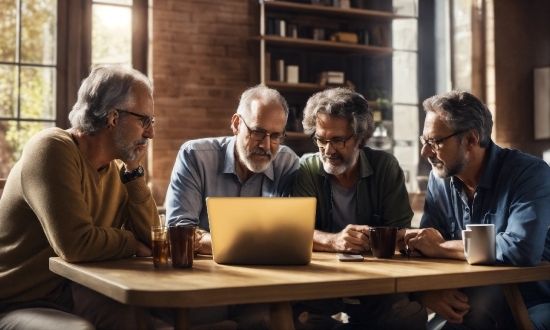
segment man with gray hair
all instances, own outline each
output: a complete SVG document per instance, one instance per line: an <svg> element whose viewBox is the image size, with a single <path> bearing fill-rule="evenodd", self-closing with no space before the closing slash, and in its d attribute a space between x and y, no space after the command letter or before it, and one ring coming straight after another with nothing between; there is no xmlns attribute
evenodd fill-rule
<svg viewBox="0 0 550 330"><path fill-rule="evenodd" d="M151 255L150 227L159 223L157 208L145 180L144 171L140 164L146 153L148 140L154 137L154 110L152 85L147 77L135 70L118 67L100 67L94 69L81 85L76 103L70 113L71 129L49 128L40 132L28 141L18 162L9 174L0 204L0 329L93 329L93 325L75 315L81 315L100 328L121 328L120 324L108 323L113 319L136 320L130 307L123 309L127 315L103 315L89 305L95 301L104 306L120 304L48 271L48 258L58 256L70 262L85 262ZM122 326L134 328L134 322Z"/></svg>
<svg viewBox="0 0 550 330"><path fill-rule="evenodd" d="M289 196L292 189L299 164L299 159L291 149L282 145L285 135L284 130L288 114L288 107L284 98L275 90L259 85L245 91L242 95L236 112L232 117L230 127L234 135L230 137L208 138L189 141L182 145L176 159L166 197L167 222L171 225L182 224L191 224L198 225L196 240L201 244L196 252L203 254L211 254L211 239L205 198L216 196L234 197L245 196L257 196L272 197ZM191 315L191 324L201 323L199 319L201 314L208 315L209 322L222 321L227 318L235 320L244 329L267 328L266 319L269 314L267 304L231 306L227 309L219 308L217 313L211 309L201 312L194 310Z"/></svg>
<svg viewBox="0 0 550 330"><path fill-rule="evenodd" d="M403 173L396 159L390 154L364 147L374 132L373 115L364 96L347 88L331 88L313 95L308 101L304 110L303 124L305 129L313 131L312 140L319 149L318 153L303 156L300 162L300 168L293 195L317 197L317 207L313 249L319 251L352 253L356 254L370 251L369 226L410 227L413 213L410 206ZM349 315L349 321L345 329L424 329L428 313L419 303L409 301L406 294L385 295L305 301L293 305L296 329L327 329L338 328L343 326L329 317L342 311ZM404 231L399 231L401 238Z"/></svg>
<svg viewBox="0 0 550 330"><path fill-rule="evenodd" d="M423 146L421 153L432 165L420 229L408 230L404 238L409 250L418 251L429 257L466 260L461 232L470 224L495 224L496 263L517 266L537 266L543 261L550 261L550 167L542 160L519 151L499 147L491 139L493 121L491 113L483 102L470 93L459 91L453 91L426 99L423 104L426 114L421 142ZM430 323L443 323L443 329L506 329L516 327L501 285L470 288L428 291L414 294L417 300L438 314ZM534 329L550 329L550 280L518 284Z"/></svg>

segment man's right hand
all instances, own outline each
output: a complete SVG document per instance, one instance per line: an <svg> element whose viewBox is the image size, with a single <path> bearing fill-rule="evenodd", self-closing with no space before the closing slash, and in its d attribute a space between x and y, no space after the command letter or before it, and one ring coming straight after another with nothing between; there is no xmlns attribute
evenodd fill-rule
<svg viewBox="0 0 550 330"><path fill-rule="evenodd" d="M468 312L470 307L467 303L468 297L457 289L449 289L445 290L424 291L416 294L420 297L421 304L430 309L451 323L459 324L463 322L463 318Z"/></svg>
<svg viewBox="0 0 550 330"><path fill-rule="evenodd" d="M342 252L349 253L359 253L370 250L370 243L368 233L369 226L361 225L349 225L338 233L330 233L315 231L314 240L314 249L318 251Z"/></svg>

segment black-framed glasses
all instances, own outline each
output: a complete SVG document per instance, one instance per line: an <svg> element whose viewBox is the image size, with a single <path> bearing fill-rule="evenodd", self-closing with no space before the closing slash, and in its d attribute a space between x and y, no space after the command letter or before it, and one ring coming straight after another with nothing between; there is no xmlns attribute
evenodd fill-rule
<svg viewBox="0 0 550 330"><path fill-rule="evenodd" d="M283 142L286 136L285 132L279 133L281 132L268 133L264 131L256 130L252 130L246 123L244 119L240 114L239 116L240 118L247 129L249 134L249 137L253 140L258 141L262 141L267 136L271 137L270 138L270 143L273 144L279 144Z"/></svg>
<svg viewBox="0 0 550 330"><path fill-rule="evenodd" d="M155 119L154 117L151 117L135 113L127 110L119 109L114 109L119 112L126 113L133 115L137 117L142 121L142 125L144 129L148 129L151 125L154 125Z"/></svg>
<svg viewBox="0 0 550 330"><path fill-rule="evenodd" d="M324 148L330 143L333 148L339 150L337 149L341 149L345 148L345 145L348 140L352 138L355 134L351 134L348 138L344 139L337 139L329 140L320 138L314 135L312 138L314 145L315 145L320 148Z"/></svg>
<svg viewBox="0 0 550 330"><path fill-rule="evenodd" d="M469 131L467 130L463 130L454 133L446 137L440 139L436 139L430 138L426 139L424 136L420 136L419 139L422 145L423 146L424 146L428 145L433 151L437 151L440 150L441 146L440 146L442 142L452 137L457 135Z"/></svg>

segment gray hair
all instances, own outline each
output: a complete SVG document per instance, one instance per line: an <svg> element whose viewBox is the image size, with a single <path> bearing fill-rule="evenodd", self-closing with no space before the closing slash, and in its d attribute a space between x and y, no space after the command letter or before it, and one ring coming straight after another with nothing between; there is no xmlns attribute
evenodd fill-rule
<svg viewBox="0 0 550 330"><path fill-rule="evenodd" d="M141 85L145 87L152 96L153 90L151 82L145 75L134 69L130 69L119 66L100 66L93 69L88 77L83 80L78 93L78 98L69 115L69 119L72 127L77 130L88 135L95 135L107 126L107 114L113 109L127 109L135 106L134 86Z"/></svg>
<svg viewBox="0 0 550 330"><path fill-rule="evenodd" d="M467 92L456 90L447 93L430 97L423 102L424 112L432 111L441 117L446 125L455 132L471 130L477 131L479 135L479 147L486 148L490 145L493 121L492 120L492 115L484 103L473 95Z"/></svg>
<svg viewBox="0 0 550 330"><path fill-rule="evenodd" d="M355 136L359 142L358 144L360 148L364 147L369 139L371 138L375 129L374 121L372 112L368 105L367 100L360 94L348 88L331 88L315 94L308 100L304 110L304 114L303 125L305 130L315 131L318 114L326 114L330 116L342 118L348 120L351 126Z"/></svg>
<svg viewBox="0 0 550 330"><path fill-rule="evenodd" d="M251 109L250 108L252 101L257 100L261 100L265 104L274 104L272 103L280 104L284 110L287 117L289 112L288 104L284 98L277 90L261 85L256 85L258 86L248 88L241 96L237 111L237 114L247 118L250 113Z"/></svg>

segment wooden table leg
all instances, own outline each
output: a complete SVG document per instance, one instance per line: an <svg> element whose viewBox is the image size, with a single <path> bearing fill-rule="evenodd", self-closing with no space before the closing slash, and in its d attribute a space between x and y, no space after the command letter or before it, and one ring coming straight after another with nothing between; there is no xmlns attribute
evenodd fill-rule
<svg viewBox="0 0 550 330"><path fill-rule="evenodd" d="M292 314L292 310L289 302L279 302L275 303L270 303L270 330L277 330L284 329L293 330L295 329Z"/></svg>
<svg viewBox="0 0 550 330"><path fill-rule="evenodd" d="M175 325L174 330L189 330L190 328L190 309L188 308L178 308L176 310Z"/></svg>
<svg viewBox="0 0 550 330"><path fill-rule="evenodd" d="M134 306L134 310L136 321L137 329L140 330L147 330L148 326L147 325L147 310L145 307L139 306Z"/></svg>
<svg viewBox="0 0 550 330"><path fill-rule="evenodd" d="M533 326L528 314L526 307L520 292L516 284L501 284L505 294L518 329L527 330L532 330Z"/></svg>

